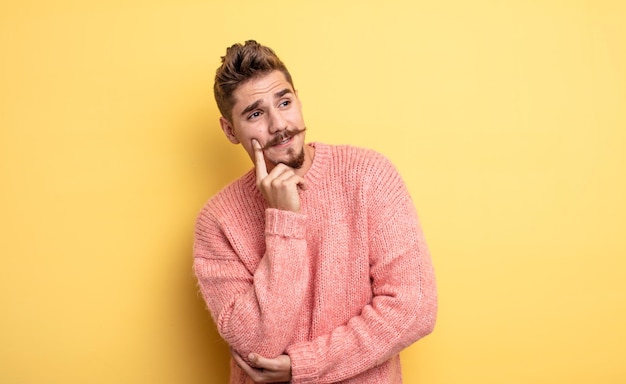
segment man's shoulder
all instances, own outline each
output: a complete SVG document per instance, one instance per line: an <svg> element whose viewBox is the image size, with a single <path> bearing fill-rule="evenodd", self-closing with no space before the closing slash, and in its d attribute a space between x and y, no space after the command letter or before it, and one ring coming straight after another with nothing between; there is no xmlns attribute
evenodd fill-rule
<svg viewBox="0 0 626 384"><path fill-rule="evenodd" d="M255 183L254 173L251 169L243 175L229 183L208 199L203 208L203 212L211 212L214 214L218 214L230 211L231 210L240 210L244 205L248 204L253 200L257 194Z"/></svg>
<svg viewBox="0 0 626 384"><path fill-rule="evenodd" d="M373 149L345 144L318 144L316 145L320 145L328 151L330 158L334 161L339 161L339 164L343 164L347 169L358 169L362 171L373 170L378 170L382 168L388 168L393 169L394 167L389 159L381 153Z"/></svg>
<svg viewBox="0 0 626 384"><path fill-rule="evenodd" d="M353 145L347 144L335 144L315 143L316 148L320 148L328 152L332 158L343 158L347 157L359 161L386 160L385 156L379 152L373 149Z"/></svg>

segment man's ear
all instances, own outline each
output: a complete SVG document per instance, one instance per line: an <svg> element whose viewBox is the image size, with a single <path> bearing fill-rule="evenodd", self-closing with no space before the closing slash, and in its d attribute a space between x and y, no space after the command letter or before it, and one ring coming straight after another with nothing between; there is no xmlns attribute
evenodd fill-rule
<svg viewBox="0 0 626 384"><path fill-rule="evenodd" d="M233 126L232 125L227 119L222 116L219 120L220 124L221 127L224 133L231 143L235 144L239 144L240 142L235 135Z"/></svg>

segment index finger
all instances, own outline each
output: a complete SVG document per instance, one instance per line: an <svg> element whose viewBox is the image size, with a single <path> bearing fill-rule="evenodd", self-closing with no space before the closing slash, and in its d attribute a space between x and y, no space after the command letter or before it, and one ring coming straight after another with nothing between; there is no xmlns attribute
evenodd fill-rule
<svg viewBox="0 0 626 384"><path fill-rule="evenodd" d="M268 176L268 174L264 157L263 151L259 143L256 139L252 139L252 144L254 152L255 165L257 181L261 181L263 179Z"/></svg>

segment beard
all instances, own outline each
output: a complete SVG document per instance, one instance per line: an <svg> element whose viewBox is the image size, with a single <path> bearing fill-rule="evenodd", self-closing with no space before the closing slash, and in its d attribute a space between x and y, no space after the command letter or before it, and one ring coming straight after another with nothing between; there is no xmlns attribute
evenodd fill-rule
<svg viewBox="0 0 626 384"><path fill-rule="evenodd" d="M279 161L279 163L282 163L294 169L299 169L303 166L305 158L304 149L305 148L301 148L299 154L295 155L295 151L291 150L289 151L289 155L292 155L290 160L283 161Z"/></svg>

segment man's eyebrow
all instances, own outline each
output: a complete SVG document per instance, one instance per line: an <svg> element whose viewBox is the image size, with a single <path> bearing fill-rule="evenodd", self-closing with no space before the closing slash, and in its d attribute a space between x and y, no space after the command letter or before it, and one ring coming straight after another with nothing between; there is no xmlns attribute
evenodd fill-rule
<svg viewBox="0 0 626 384"><path fill-rule="evenodd" d="M284 89L274 94L275 98L280 98L289 93L292 93L291 89L287 88Z"/></svg>
<svg viewBox="0 0 626 384"><path fill-rule="evenodd" d="M241 115L245 115L250 112L258 108L261 103L262 103L261 99L259 99L245 108L241 113ZM287 88L275 93L274 96L276 98L280 98L286 95L286 94L290 94L293 93L291 89Z"/></svg>
<svg viewBox="0 0 626 384"><path fill-rule="evenodd" d="M241 113L241 115L244 115L258 108L258 107L261 103L261 100L259 99L245 108Z"/></svg>

